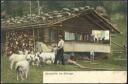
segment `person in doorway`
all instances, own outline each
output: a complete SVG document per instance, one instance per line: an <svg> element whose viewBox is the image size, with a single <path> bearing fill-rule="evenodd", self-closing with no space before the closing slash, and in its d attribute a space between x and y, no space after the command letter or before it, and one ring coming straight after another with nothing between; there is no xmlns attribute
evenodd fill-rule
<svg viewBox="0 0 128 84"><path fill-rule="evenodd" d="M64 48L64 41L62 36L60 34L59 36L59 40L57 48L57 55L56 53L54 64L57 64L58 61L62 63L64 65L65 65L64 56L63 55L64 51L63 46Z"/></svg>

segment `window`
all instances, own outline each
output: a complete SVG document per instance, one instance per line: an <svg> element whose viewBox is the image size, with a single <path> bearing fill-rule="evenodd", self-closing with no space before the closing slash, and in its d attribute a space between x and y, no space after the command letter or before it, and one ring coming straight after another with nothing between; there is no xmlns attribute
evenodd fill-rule
<svg viewBox="0 0 128 84"><path fill-rule="evenodd" d="M75 33L65 32L65 40L75 40Z"/></svg>
<svg viewBox="0 0 128 84"><path fill-rule="evenodd" d="M56 34L58 33L54 30L49 29L49 42L55 42L57 39Z"/></svg>
<svg viewBox="0 0 128 84"><path fill-rule="evenodd" d="M78 33L76 33L75 36L75 40L83 40L83 35Z"/></svg>

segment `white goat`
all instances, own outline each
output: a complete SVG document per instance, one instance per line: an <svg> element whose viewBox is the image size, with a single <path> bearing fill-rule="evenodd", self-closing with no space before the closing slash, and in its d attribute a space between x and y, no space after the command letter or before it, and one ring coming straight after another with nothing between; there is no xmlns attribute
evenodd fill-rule
<svg viewBox="0 0 128 84"><path fill-rule="evenodd" d="M45 64L47 60L51 60L52 63L54 63L56 52L57 54L56 50L57 52L57 48L55 48L54 47L53 52L43 52L40 54L39 55L40 60L42 57L42 59Z"/></svg>
<svg viewBox="0 0 128 84"><path fill-rule="evenodd" d="M40 57L42 57L44 63L46 63L47 60L51 60L52 62L53 63L54 63L55 57L55 53L54 52L50 52L44 53L44 52L40 54Z"/></svg>
<svg viewBox="0 0 128 84"><path fill-rule="evenodd" d="M24 80L23 76L25 76L27 80L27 78L29 70L29 62L26 60L22 60L24 61L19 61L17 62L15 67L17 74L17 79L18 81L20 75L21 77L21 79Z"/></svg>
<svg viewBox="0 0 128 84"><path fill-rule="evenodd" d="M12 54L9 58L10 63L11 61L10 67L12 71L13 65L14 63L22 60L25 60L27 56L28 52L27 50L25 53L26 54Z"/></svg>

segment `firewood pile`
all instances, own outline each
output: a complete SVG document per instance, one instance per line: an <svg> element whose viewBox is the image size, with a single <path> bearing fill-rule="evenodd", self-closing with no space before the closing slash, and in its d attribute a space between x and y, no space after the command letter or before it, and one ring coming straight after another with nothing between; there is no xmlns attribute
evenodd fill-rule
<svg viewBox="0 0 128 84"><path fill-rule="evenodd" d="M32 51L34 47L33 38L32 34L30 33L32 32L29 32L25 31L27 32L23 31L19 32L20 31L14 31L12 32L8 32L6 36L7 42L6 41L5 51L8 55L12 53L18 53L18 51L22 51L26 49L27 50Z"/></svg>

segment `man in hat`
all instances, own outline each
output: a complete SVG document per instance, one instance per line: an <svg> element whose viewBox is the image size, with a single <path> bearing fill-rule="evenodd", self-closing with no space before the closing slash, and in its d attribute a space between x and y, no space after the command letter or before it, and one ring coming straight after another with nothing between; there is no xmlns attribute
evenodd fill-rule
<svg viewBox="0 0 128 84"><path fill-rule="evenodd" d="M63 50L64 45L64 41L62 36L60 34L59 36L59 40L58 44L57 48L58 46L57 51L57 55L56 53L54 64L57 64L57 61L61 62L64 66L65 65L63 53L64 53L64 48Z"/></svg>

